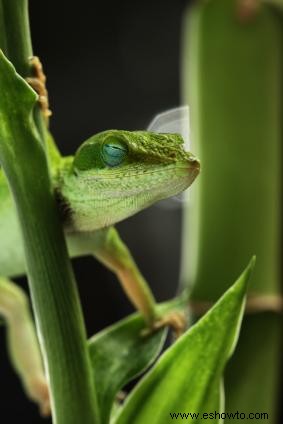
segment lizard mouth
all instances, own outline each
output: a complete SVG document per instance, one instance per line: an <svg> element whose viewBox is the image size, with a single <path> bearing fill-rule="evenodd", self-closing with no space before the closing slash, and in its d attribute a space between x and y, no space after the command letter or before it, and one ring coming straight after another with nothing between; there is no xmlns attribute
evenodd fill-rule
<svg viewBox="0 0 283 424"><path fill-rule="evenodd" d="M192 173L193 180L197 177L200 172L200 162L196 159L195 159L190 163L189 168Z"/></svg>

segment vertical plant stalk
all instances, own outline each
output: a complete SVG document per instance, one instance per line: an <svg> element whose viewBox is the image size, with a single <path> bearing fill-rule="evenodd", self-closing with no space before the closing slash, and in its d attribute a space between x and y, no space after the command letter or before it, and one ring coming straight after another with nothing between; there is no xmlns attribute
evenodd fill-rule
<svg viewBox="0 0 283 424"><path fill-rule="evenodd" d="M30 60L33 55L32 44L30 30L28 10L28 0L0 0L0 24L2 31L0 28L0 46L5 54L13 64L20 75L24 78L34 75ZM46 132L46 126L39 107L34 107L34 119L43 143L45 142Z"/></svg>
<svg viewBox="0 0 283 424"><path fill-rule="evenodd" d="M268 412L270 422L276 423L276 407L281 317L279 307L281 302L280 279L280 200L282 193L280 178L281 167L282 117L282 37L279 17L266 6L257 7L247 15L241 14L241 2L237 0L211 0L210 2L198 1L190 11L185 20L183 74L183 94L185 102L190 104L192 133L192 150L199 158L202 165L202 172L192 191L192 206L185 212L184 223L182 286L190 287L192 303L213 302L226 290L230 280L235 277L250 255L257 255L257 262L251 284L250 297L255 295L261 306L256 313L245 317L238 347L226 373L226 410L247 412L258 411ZM273 303L273 313L265 303L266 295Z"/></svg>
<svg viewBox="0 0 283 424"><path fill-rule="evenodd" d="M91 373L86 341L86 336L78 294L71 266L68 258L66 246L49 178L46 156L32 117L36 96L23 80L16 75L11 65L0 55L0 161L8 179L17 209L23 237L30 288L39 337L52 395L53 422L59 424L93 424L99 422L96 394ZM27 0L0 0L0 6L5 32L2 27L0 35L5 37L0 44L11 60L15 60L16 68L26 76L30 73L28 57L32 55L28 21Z"/></svg>

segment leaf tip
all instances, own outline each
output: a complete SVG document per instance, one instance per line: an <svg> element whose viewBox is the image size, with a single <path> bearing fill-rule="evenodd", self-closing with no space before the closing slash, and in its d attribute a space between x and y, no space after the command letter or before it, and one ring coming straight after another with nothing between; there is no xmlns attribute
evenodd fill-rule
<svg viewBox="0 0 283 424"><path fill-rule="evenodd" d="M246 293L249 285L251 275L252 275L255 265L256 261L256 257L257 256L253 255L248 264L239 277L235 285L240 288L241 287L240 291L241 291L244 293Z"/></svg>
<svg viewBox="0 0 283 424"><path fill-rule="evenodd" d="M247 275L246 276L247 281L249 281L251 275L254 269L256 262L256 255L253 255L245 271L243 272Z"/></svg>

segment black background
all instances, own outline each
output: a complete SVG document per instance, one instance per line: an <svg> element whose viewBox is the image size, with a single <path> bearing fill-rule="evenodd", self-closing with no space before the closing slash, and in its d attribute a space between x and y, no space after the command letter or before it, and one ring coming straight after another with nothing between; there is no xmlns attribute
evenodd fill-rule
<svg viewBox="0 0 283 424"><path fill-rule="evenodd" d="M185 0L141 1L116 1L98 2L87 0L79 2L30 0L30 15L34 53L41 58L48 78L47 82L52 112L51 129L63 154L72 154L82 141L97 132L112 128L133 130L144 129L155 114L180 104L179 87L179 70L182 15L186 5ZM162 208L154 206L118 225L119 230L133 253L144 274L149 281L158 300L165 300L174 294L177 286L180 254L180 210ZM91 257L73 260L79 287L88 333L90 335L131 312L132 308L124 296L114 276ZM19 422L32 423L49 422L39 418L36 406L26 400L19 381L9 364L5 346L5 329L0 328L0 375L1 393L0 410L1 422L14 423ZM18 280L23 287L27 287L25 280ZM2 420L5 415L10 419Z"/></svg>

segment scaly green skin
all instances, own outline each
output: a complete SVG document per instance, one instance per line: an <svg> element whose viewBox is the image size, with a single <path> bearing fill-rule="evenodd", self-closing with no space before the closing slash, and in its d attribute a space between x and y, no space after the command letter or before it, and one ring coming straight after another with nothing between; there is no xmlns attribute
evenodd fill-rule
<svg viewBox="0 0 283 424"><path fill-rule="evenodd" d="M198 173L198 163L192 155L184 151L182 138L176 134L158 134L140 131L135 132L111 130L93 136L82 145L75 156L74 160L67 160L66 165L61 168L57 188L68 206L71 220L68 224L70 231L91 231L110 226L132 215L159 200L169 197L186 189ZM121 165L110 167L106 165L101 153L103 146L109 142L108 140L118 140L128 149Z"/></svg>

